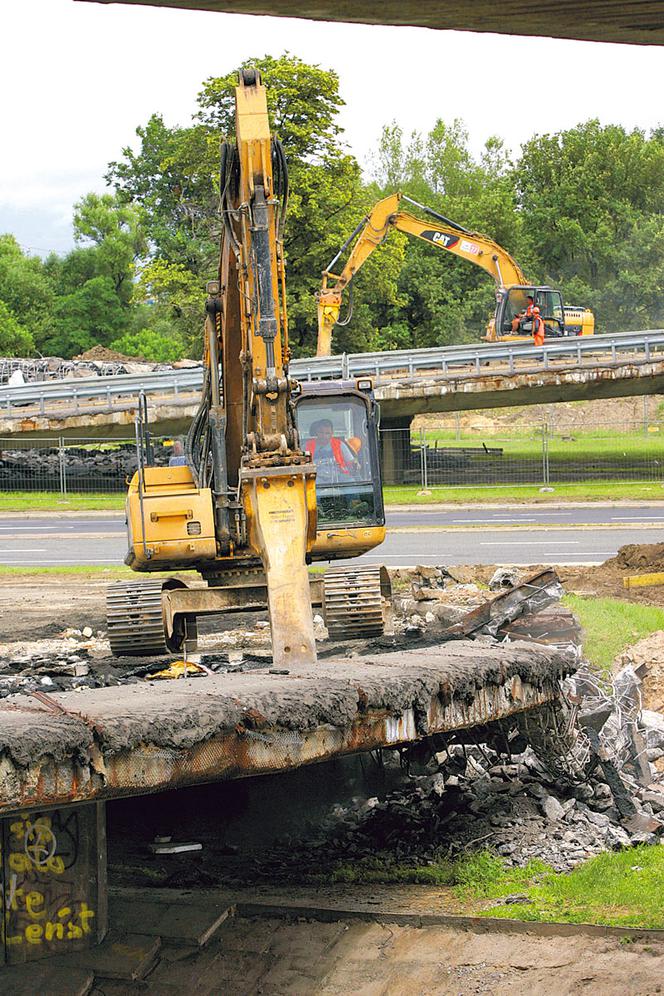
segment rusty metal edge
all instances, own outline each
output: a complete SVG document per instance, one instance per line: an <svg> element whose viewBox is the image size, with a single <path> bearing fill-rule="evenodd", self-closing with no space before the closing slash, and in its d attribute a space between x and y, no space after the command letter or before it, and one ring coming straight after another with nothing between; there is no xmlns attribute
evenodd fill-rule
<svg viewBox="0 0 664 996"><path fill-rule="evenodd" d="M432 735L485 724L536 708L554 699L560 692L556 681L548 681L539 689L516 676L501 684L478 688L472 702L449 701L443 704L437 695L428 706L425 732L418 728L414 709L408 708L397 714L388 710L373 710L359 714L348 727L321 726L305 731L233 729L189 747L168 748L144 743L108 756L95 743L89 761L55 765L49 761L24 769L10 765L9 779L6 765L0 785L0 817L19 812L152 793L192 785L284 771L337 756L399 746Z"/></svg>

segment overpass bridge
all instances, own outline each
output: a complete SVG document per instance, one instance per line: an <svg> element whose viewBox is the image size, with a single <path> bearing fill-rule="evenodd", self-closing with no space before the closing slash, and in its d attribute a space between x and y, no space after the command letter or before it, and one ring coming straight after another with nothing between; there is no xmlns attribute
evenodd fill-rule
<svg viewBox="0 0 664 996"><path fill-rule="evenodd" d="M290 371L300 380L347 379L370 375L374 380L384 428L407 428L416 414L656 394L664 393L664 329L561 339L538 348L525 343L475 344L294 360ZM131 434L139 394L142 390L149 398L152 428L157 434L183 433L196 408L203 370L199 368L102 377L78 378L0 388L0 437L10 436L51 438L63 436L126 437Z"/></svg>

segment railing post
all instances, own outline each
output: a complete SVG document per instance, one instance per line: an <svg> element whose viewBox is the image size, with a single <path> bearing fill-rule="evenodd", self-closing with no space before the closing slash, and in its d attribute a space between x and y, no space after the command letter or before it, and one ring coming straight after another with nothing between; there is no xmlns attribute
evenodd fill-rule
<svg viewBox="0 0 664 996"><path fill-rule="evenodd" d="M544 421L542 425L542 468L543 486L548 488L550 481L549 454L549 439L548 422Z"/></svg>
<svg viewBox="0 0 664 996"><path fill-rule="evenodd" d="M63 496L67 494L66 460L66 451L64 443L64 438L60 436L58 449L59 463L60 492Z"/></svg>
<svg viewBox="0 0 664 996"><path fill-rule="evenodd" d="M427 449L425 428L420 428L420 453L421 475L421 489L428 489Z"/></svg>

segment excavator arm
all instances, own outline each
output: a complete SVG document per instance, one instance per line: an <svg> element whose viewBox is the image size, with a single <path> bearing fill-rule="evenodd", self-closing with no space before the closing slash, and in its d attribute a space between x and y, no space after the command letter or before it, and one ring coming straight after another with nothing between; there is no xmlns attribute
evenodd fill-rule
<svg viewBox="0 0 664 996"><path fill-rule="evenodd" d="M520 267L509 253L490 238L465 228L400 193L396 193L379 201L359 225L323 274L322 284L318 299L318 333L317 356L331 355L332 328L338 323L344 291L355 275L371 254L388 236L392 230L401 231L483 268L493 277L498 288L527 283ZM423 220L400 208L401 201L407 201L428 215L432 220ZM352 245L348 258L339 275L332 272L342 255Z"/></svg>
<svg viewBox="0 0 664 996"><path fill-rule="evenodd" d="M316 659L306 558L316 537L315 471L310 458L300 447L291 398L297 387L287 374L289 357L282 233L288 191L283 151L270 135L265 88L256 70L242 70L236 94L236 137L222 147L221 200L223 223L218 281L208 284L206 331L206 411L200 421L206 439L198 447L190 440L188 456L193 467L212 464L217 542L230 551L260 558L266 578L274 660L279 663L310 663Z"/></svg>

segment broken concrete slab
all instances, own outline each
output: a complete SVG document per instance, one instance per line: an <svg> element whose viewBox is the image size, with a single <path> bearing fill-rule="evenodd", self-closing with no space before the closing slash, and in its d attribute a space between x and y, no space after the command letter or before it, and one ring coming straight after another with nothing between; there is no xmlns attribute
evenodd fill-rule
<svg viewBox="0 0 664 996"><path fill-rule="evenodd" d="M158 686L140 684L51 694L49 704L14 695L0 702L0 812L149 792L162 788L281 770L340 754L404 744L433 734L478 725L534 708L558 697L560 680L574 670L574 660L561 649L517 642L505 645L461 641L355 658L331 659L278 676L264 670L180 680Z"/></svg>

